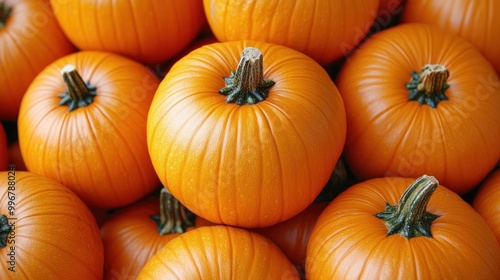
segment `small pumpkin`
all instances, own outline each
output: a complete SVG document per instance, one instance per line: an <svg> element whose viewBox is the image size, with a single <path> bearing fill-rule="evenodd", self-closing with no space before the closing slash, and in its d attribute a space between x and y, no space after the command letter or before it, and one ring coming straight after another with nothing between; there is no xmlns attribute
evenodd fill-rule
<svg viewBox="0 0 500 280"><path fill-rule="evenodd" d="M159 200L157 196L149 196L142 200L130 206L128 206L108 219L101 227L101 237L103 241L105 254L104 273L104 279L135 279L142 268L152 256L171 240L188 230L188 227L192 227L192 222L188 219L185 208L172 196L167 192L165 188L162 188Z"/></svg>
<svg viewBox="0 0 500 280"><path fill-rule="evenodd" d="M55 15L65 34L80 50L103 51L116 53L146 63L157 63L166 61L179 53L194 40L206 22L201 0L174 0L168 1L146 0L120 1L98 1L76 0L69 1L51 0Z"/></svg>
<svg viewBox="0 0 500 280"><path fill-rule="evenodd" d="M305 265L306 250L310 235L317 219L328 204L327 202L314 202L304 210L295 216L283 222L264 228L255 228L251 230L260 234L268 238L280 248L291 262L299 269L303 269Z"/></svg>
<svg viewBox="0 0 500 280"><path fill-rule="evenodd" d="M31 82L40 71L55 60L74 51L73 46L62 31L55 18L48 0L0 0L0 99L1 108L0 113L0 119L13 120L17 119L21 101L24 94Z"/></svg>
<svg viewBox="0 0 500 280"><path fill-rule="evenodd" d="M146 141L146 128L147 114L152 99L159 82L155 75L140 63L119 55L105 52L82 51L59 59L46 68L36 77L23 98L18 123L19 142L23 158L29 171L57 180L72 190L89 206L105 208L112 208L126 205L138 200L158 186L159 180L155 173L148 153Z"/></svg>
<svg viewBox="0 0 500 280"><path fill-rule="evenodd" d="M430 25L420 24L401 24L373 35L352 55L342 67L336 82L345 104L348 128L345 149L345 162L356 177L362 180L384 176L417 177L423 174L432 174L444 185L460 194L467 193L477 186L495 166L500 156L500 79L491 65L478 50L464 39Z"/></svg>
<svg viewBox="0 0 500 280"><path fill-rule="evenodd" d="M1 122L0 123L0 171L4 171L7 170L7 166L9 161L9 158L7 142L7 138L5 130Z"/></svg>
<svg viewBox="0 0 500 280"><path fill-rule="evenodd" d="M251 1L225 0L203 0L206 18L216 38L221 42L241 40L251 40L262 41L287 46L308 55L319 63L325 65L343 58L360 42L364 39L371 27L377 15L379 0L342 0L332 1L328 0L304 1L255 0Z"/></svg>
<svg viewBox="0 0 500 280"><path fill-rule="evenodd" d="M19 142L16 140L9 145L8 146L8 155L9 163L14 165L16 170L19 171L27 171L27 169L24 163L24 159L22 157L21 151L20 149Z"/></svg>
<svg viewBox="0 0 500 280"><path fill-rule="evenodd" d="M141 270L137 278L138 280L151 279L212 279L216 280L235 279L300 279L298 272L278 247L268 239L259 234L244 229L221 225L198 227L173 239L152 257Z"/></svg>
<svg viewBox="0 0 500 280"><path fill-rule="evenodd" d="M500 169L496 169L485 179L479 187L472 202L473 207L485 220L493 231L500 244Z"/></svg>
<svg viewBox="0 0 500 280"><path fill-rule="evenodd" d="M96 222L92 214L82 201L66 187L51 179L28 172L18 171L0 172L0 239L0 253L2 257L2 264L0 270L3 279L78 279L101 280L103 275L103 247Z"/></svg>
<svg viewBox="0 0 500 280"><path fill-rule="evenodd" d="M286 47L263 42L247 41L236 41L205 45L186 55L173 66L161 83L152 102L148 117L148 147L154 167L163 185L184 205L195 214L213 223L247 227L265 227L285 220L297 214L310 205L325 185L333 171L343 149L346 130L344 106L336 87L324 69L312 59L301 53Z"/></svg>
<svg viewBox="0 0 500 280"><path fill-rule="evenodd" d="M500 75L500 53L497 46L500 45L500 38L492 31L500 29L500 17L497 16L500 12L500 2L496 0L485 0L481 1L471 0L441 1L442 0L428 0L424 1L407 1L401 18L401 22L406 23L426 23L443 29L449 32L463 37L481 51L481 52L495 68L497 73Z"/></svg>
<svg viewBox="0 0 500 280"><path fill-rule="evenodd" d="M352 186L333 200L319 217L311 234L306 256L306 279L496 279L500 278L500 246L484 219L456 193L439 184L434 177L425 175L416 179L396 177L377 178L365 181Z"/></svg>

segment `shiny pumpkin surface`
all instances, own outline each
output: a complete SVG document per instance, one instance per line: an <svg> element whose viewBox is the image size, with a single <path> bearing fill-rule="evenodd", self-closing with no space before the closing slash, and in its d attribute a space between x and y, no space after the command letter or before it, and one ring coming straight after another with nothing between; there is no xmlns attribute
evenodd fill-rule
<svg viewBox="0 0 500 280"><path fill-rule="evenodd" d="M358 178L365 179L384 176L418 177L422 174L432 174L444 185L460 194L470 191L492 170L500 157L500 86L500 80L493 68L477 49L463 39L428 25L416 24L404 24L379 32L364 43L347 61L341 70L336 83L343 98L346 109L348 130L345 150L346 162ZM449 70L448 87L444 92L448 99L439 102L435 108L409 99L409 92L405 85L410 81L412 71L419 71L427 63L440 64Z"/></svg>
<svg viewBox="0 0 500 280"><path fill-rule="evenodd" d="M3 279L78 279L101 280L103 273L103 247L96 222L92 214L81 200L64 186L51 179L27 172L0 172L0 213L16 220L9 220L15 223L14 233L5 248L0 248L0 252L4 259L0 269L0 274ZM14 272L8 270L12 265L6 262L7 255L14 251ZM15 178L15 189L8 190L9 176ZM15 201L15 209L12 216L7 210L11 201Z"/></svg>
<svg viewBox="0 0 500 280"><path fill-rule="evenodd" d="M500 18L498 15L500 12L500 2L496 0L482 0L484 1L468 0L445 1L437 0L427 0L425 1L407 1L401 19L403 23L417 22L422 23L431 24L443 29L451 33L459 35L466 39L481 51L481 52L495 68L497 73L500 74L500 53L497 46L500 45L500 37L494 32L500 28Z"/></svg>
<svg viewBox="0 0 500 280"><path fill-rule="evenodd" d="M69 1L51 0L56 17L67 37L81 50L107 51L123 55L145 63L158 63L169 59L179 53L195 39L205 22L202 3L200 0L172 0L168 1L146 0L120 1L101 1L73 0Z"/></svg>
<svg viewBox="0 0 500 280"><path fill-rule="evenodd" d="M478 189L476 194L472 202L473 207L485 220L493 231L500 244L500 170L495 170L488 176Z"/></svg>
<svg viewBox="0 0 500 280"><path fill-rule="evenodd" d="M175 64L161 83L155 95L148 117L148 148L156 171L163 184L180 202L197 215L214 223L221 223L246 227L264 227L283 221L299 213L311 203L327 182L340 156L345 140L345 114L342 101L336 87L322 67L310 58L292 49L263 42L239 41L206 45L190 53ZM248 45L262 50L264 77L275 81L275 85L269 90L269 96L264 101L254 104L239 105L227 102L218 91L225 86L223 78L229 76L230 71L236 69L243 50Z"/></svg>
<svg viewBox="0 0 500 280"><path fill-rule="evenodd" d="M54 16L48 0L4 0L0 2L13 9L5 22L5 27L0 27L0 103L2 107L0 111L0 119L17 120L19 109L22 98L31 82L40 71L55 60L74 51L74 48L62 31Z"/></svg>
<svg viewBox="0 0 500 280"><path fill-rule="evenodd" d="M300 279L299 274L291 263L275 244L268 239L256 233L244 229L218 225L198 228L183 234L173 239L150 259L138 275L137 279L177 279L181 280L188 279L211 279L215 280L244 279Z"/></svg>
<svg viewBox="0 0 500 280"><path fill-rule="evenodd" d="M158 186L159 180L155 173L148 153L146 141L146 119L150 104L158 84L157 78L144 66L127 58L112 53L88 51L76 53L59 59L46 68L34 81L26 93L22 103L18 124L20 148L28 170L55 179L73 190L85 203L97 207L119 207L136 201ZM73 64L84 81L88 81L96 87L97 94L90 105L70 111L66 105L58 105L61 100L59 95L65 92L66 87L60 72L66 64Z"/></svg>
<svg viewBox="0 0 500 280"><path fill-rule="evenodd" d="M264 41L290 47L308 55L323 65L344 57L361 41L368 32L374 20L378 10L378 0L298 0L294 1L264 0L247 1L227 0L203 0L207 20L214 34L219 41L251 40Z"/></svg>
<svg viewBox="0 0 500 280"><path fill-rule="evenodd" d="M408 239L398 234L388 235L388 229L383 220L373 216L385 209L386 203L396 205L404 191L415 180L410 178L388 177L368 180L352 186L334 199L319 217L311 234L306 257L306 278L311 280L324 279L498 279L500 275L500 246L485 221L473 208L454 192L439 184L427 206L427 211L440 216L431 225L431 238L421 236Z"/></svg>

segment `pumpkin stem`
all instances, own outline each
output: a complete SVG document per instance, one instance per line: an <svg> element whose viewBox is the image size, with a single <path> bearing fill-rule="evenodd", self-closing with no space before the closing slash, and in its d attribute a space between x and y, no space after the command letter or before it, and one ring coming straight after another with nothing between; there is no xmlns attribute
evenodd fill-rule
<svg viewBox="0 0 500 280"><path fill-rule="evenodd" d="M7 20L12 11L12 9L3 2L5 1L0 1L0 29L4 28Z"/></svg>
<svg viewBox="0 0 500 280"><path fill-rule="evenodd" d="M158 224L158 230L161 236L162 235L173 233L184 233L188 227L192 226L194 224L187 218L186 209L174 196L173 197L170 193L166 188L162 188L160 194L160 214L152 217Z"/></svg>
<svg viewBox="0 0 500 280"><path fill-rule="evenodd" d="M219 93L226 95L226 102L231 103L235 103L239 105L250 104L255 104L264 100L268 97L268 90L276 83L273 81L263 77L263 58L262 53L258 48L248 47L243 50L236 72L232 71L231 70L230 77L225 77L224 80L226 85L227 86L219 90Z"/></svg>
<svg viewBox="0 0 500 280"><path fill-rule="evenodd" d="M9 223L8 220L7 216L3 215L0 215L0 248L4 248L7 246L7 242L8 236L12 228Z"/></svg>
<svg viewBox="0 0 500 280"><path fill-rule="evenodd" d="M432 176L423 175L412 183L405 191L400 199L399 204L394 206L387 203L384 211L374 215L378 218L384 220L388 230L388 235L398 233L408 239L420 236L432 237L431 230L431 225L433 221L439 217L439 216L426 211L426 208L431 196L440 183Z"/></svg>
<svg viewBox="0 0 500 280"><path fill-rule="evenodd" d="M421 69L420 74L414 71L412 72L410 82L406 84L406 87L409 91L409 99L412 100L417 101L421 104L426 104L434 108L435 108L440 101L449 99L447 97L444 93L449 86L447 82L449 75L449 71L443 65L437 64L427 64Z"/></svg>
<svg viewBox="0 0 500 280"><path fill-rule="evenodd" d="M68 105L70 112L78 108L90 105L93 101L93 99L96 95L96 87L92 85L88 82L84 82L74 66L69 64L64 66L61 72L63 79L67 89L64 93L59 95L60 98L62 98L58 105Z"/></svg>

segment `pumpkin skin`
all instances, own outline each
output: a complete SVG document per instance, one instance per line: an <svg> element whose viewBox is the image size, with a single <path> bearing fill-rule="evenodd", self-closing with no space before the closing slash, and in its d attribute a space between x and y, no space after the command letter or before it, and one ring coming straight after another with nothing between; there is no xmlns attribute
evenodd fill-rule
<svg viewBox="0 0 500 280"><path fill-rule="evenodd" d="M420 236L407 239L398 233L388 236L388 229L383 220L374 216L386 208L386 202L395 205L405 190L415 179L394 177L387 177L368 180L352 186L334 199L319 217L311 234L306 257L306 279L480 279L497 279L500 275L500 246L483 218L467 203L458 195L440 184L428 202L427 211L440 216L432 222L431 229L432 237Z"/></svg>
<svg viewBox="0 0 500 280"><path fill-rule="evenodd" d="M202 4L200 0L178 0L168 1L146 0L122 1L98 1L78 0L70 1L50 0L56 17L67 37L81 50L107 51L123 55L145 63L158 63L168 60L180 52L193 41L206 22ZM95 15L97 10L98 16L88 16Z"/></svg>
<svg viewBox="0 0 500 280"><path fill-rule="evenodd" d="M449 32L462 36L479 49L494 67L499 75L500 73L500 53L497 46L500 45L500 39L493 30L498 30L500 27L500 19L498 15L500 12L500 2L495 0L478 1L472 0L447 1L433 0L428 0L426 1L407 1L401 18L401 22L406 23L410 23L414 22L430 24L437 26Z"/></svg>
<svg viewBox="0 0 500 280"><path fill-rule="evenodd" d="M0 171L4 171L7 170L8 160L9 162L9 157L7 145L7 138L5 130L1 122L0 123Z"/></svg>
<svg viewBox="0 0 500 280"><path fill-rule="evenodd" d="M345 114L342 100L335 86L323 68L312 59L292 49L264 42L246 41L236 41L206 45L195 50L178 61L162 81L156 93L148 115L148 146L154 167L163 185L184 205L195 214L213 223L247 227L266 227L283 221L297 214L310 205L325 185L333 171L342 151L345 139ZM226 98L218 92L225 84L223 77L229 76L230 71L236 69L244 48L251 46L260 49L263 55L263 76L276 82L269 90L269 96L264 101L254 104L239 105L226 102Z"/></svg>
<svg viewBox="0 0 500 280"><path fill-rule="evenodd" d="M159 234L159 224L151 218L160 213L159 199L155 196L148 196L140 201L123 209L109 218L101 227L101 237L103 241L105 255L104 272L104 279L135 279L142 268L152 256L174 238L183 233L171 233ZM194 226L198 226L197 219ZM189 230L195 227L190 227L185 230Z"/></svg>
<svg viewBox="0 0 500 280"><path fill-rule="evenodd" d="M0 102L2 108L0 112L0 119L17 120L20 104L23 96L31 82L40 71L55 60L74 51L74 47L66 37L55 19L48 0L2 0L4 4L13 9L5 22L5 26L0 28Z"/></svg>
<svg viewBox="0 0 500 280"><path fill-rule="evenodd" d="M10 163L14 165L16 170L19 171L27 171L27 169L24 163L20 149L19 142L16 140L8 146L8 153L9 163Z"/></svg>
<svg viewBox="0 0 500 280"><path fill-rule="evenodd" d="M0 275L5 279L102 279L103 271L103 246L99 234L99 230L92 214L81 200L66 187L51 179L31 173L22 171L10 172L0 172L0 202L1 213L10 218L17 218L12 236L8 241L7 247L0 248L0 252L4 259L14 246L15 258L15 272L9 271L10 263L3 263L0 267ZM15 190L8 190L8 176L15 177ZM13 216L6 212L11 201L15 201L15 208Z"/></svg>
<svg viewBox="0 0 500 280"><path fill-rule="evenodd" d="M460 194L464 194L477 186L495 166L500 156L500 87L500 80L489 62L473 46L463 39L432 26L420 24L402 24L380 32L371 37L343 65L336 82L345 104L348 127L345 149L346 163L359 180L385 176L417 177L423 174L432 174L444 185ZM448 99L439 102L435 108L409 99L409 91L406 86L410 80L412 71L418 71L428 63L444 65L450 73L447 82L449 86L444 92Z"/></svg>
<svg viewBox="0 0 500 280"><path fill-rule="evenodd" d="M283 222L264 228L256 228L251 230L268 238L278 246L295 266L302 269L305 265L306 250L310 235L317 219L328 204L327 202L317 202L312 204L299 214Z"/></svg>
<svg viewBox="0 0 500 280"><path fill-rule="evenodd" d="M159 180L155 173L148 153L146 139L146 128L147 114L152 99L159 82L155 75L144 66L130 59L112 53L87 51L75 53L57 60L39 74L35 79L23 98L18 123L19 142L23 158L29 171L55 179L71 189L89 206L101 208L112 208L126 205L138 200L158 186ZM84 80L89 82L97 88L95 97L90 105L69 111L67 106L58 105L62 99L58 96L66 91L66 86L60 72L68 64L73 64Z"/></svg>
<svg viewBox="0 0 500 280"><path fill-rule="evenodd" d="M472 202L473 207L485 220L493 231L500 244L500 170L497 169L490 174L480 186Z"/></svg>
<svg viewBox="0 0 500 280"><path fill-rule="evenodd" d="M221 225L214 225L194 229L175 238L168 243L148 261L139 274L138 279L222 279L300 279L298 272L277 246L268 239L256 233L244 229Z"/></svg>
<svg viewBox="0 0 500 280"><path fill-rule="evenodd" d="M206 18L215 36L220 42L242 40L249 40L264 41L289 47L308 55L319 63L325 65L342 58L346 55L365 37L374 21L378 10L379 0L340 0L335 1L325 0L318 0L312 1L308 0L286 1L272 0L241 1L233 0L203 0Z"/></svg>

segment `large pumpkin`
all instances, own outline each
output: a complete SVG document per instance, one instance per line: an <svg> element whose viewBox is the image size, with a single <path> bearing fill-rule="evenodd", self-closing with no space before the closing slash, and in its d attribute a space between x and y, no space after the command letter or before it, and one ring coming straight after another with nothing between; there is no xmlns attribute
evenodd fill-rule
<svg viewBox="0 0 500 280"><path fill-rule="evenodd" d="M0 253L2 257L2 264L0 268L1 279L77 279L100 280L103 275L103 247L96 222L92 214L82 201L66 187L53 180L27 172L6 171L0 173L0 236Z"/></svg>
<svg viewBox="0 0 500 280"><path fill-rule="evenodd" d="M500 244L500 170L497 169L488 176L478 189L476 194L472 202L473 207L485 220L493 231Z"/></svg>
<svg viewBox="0 0 500 280"><path fill-rule="evenodd" d="M379 0L295 0L291 1L269 0L240 1L236 0L203 0L206 18L214 34L219 41L252 40L264 41L289 47L304 53L323 65L330 63L345 56L363 39L370 29L377 15Z"/></svg>
<svg viewBox="0 0 500 280"><path fill-rule="evenodd" d="M75 53L57 60L41 72L35 79L26 93L22 103L18 123L19 142L25 165L29 171L55 179L71 189L88 205L106 208L117 207L132 203L152 191L159 183L149 157L146 141L146 119L150 104L159 82L155 75L144 66L130 59L112 53L88 51Z"/></svg>
<svg viewBox="0 0 500 280"><path fill-rule="evenodd" d="M81 50L94 50L107 51L119 54L147 63L159 63L171 58L180 52L193 41L205 23L202 0L172 0L168 1L148 0L116 1L101 1L73 0L69 1L51 0L56 17L67 37Z"/></svg>
<svg viewBox="0 0 500 280"><path fill-rule="evenodd" d="M148 145L153 164L164 186L184 205L196 214L214 223L221 223L246 227L264 227L283 221L301 212L315 199L330 177L343 149L346 128L344 106L336 87L322 67L310 58L290 48L263 42L247 41L237 41L206 45L190 53L175 64L161 83L154 98L148 117Z"/></svg>
<svg viewBox="0 0 500 280"><path fill-rule="evenodd" d="M444 185L461 194L468 192L478 185L497 163L500 155L500 80L490 63L484 58L478 50L464 39L433 26L420 24L403 24L375 34L368 40L349 58L340 71L337 81L337 85L345 103L348 127L345 151L346 162L355 175L362 180L382 176L418 177L422 174L432 174Z"/></svg>
<svg viewBox="0 0 500 280"><path fill-rule="evenodd" d="M500 246L484 219L456 193L439 184L433 176L423 176L417 179L394 177L378 178L365 181L350 187L331 202L319 217L311 234L306 256L306 279L472 279L500 279Z"/></svg>
<svg viewBox="0 0 500 280"><path fill-rule="evenodd" d="M221 225L198 227L173 239L152 257L142 269L136 280L157 279L199 280L210 279L216 280L237 279L285 279L289 280L300 279L298 272L278 247L268 239L256 233L244 229Z"/></svg>
<svg viewBox="0 0 500 280"><path fill-rule="evenodd" d="M30 83L41 70L55 60L74 51L74 48L62 31L55 18L48 0L0 0L0 105L0 119L17 120L20 104L23 96Z"/></svg>
<svg viewBox="0 0 500 280"><path fill-rule="evenodd" d="M482 52L482 53L492 64L499 75L500 73L500 51L497 49L500 44L500 38L494 30L500 29L500 1L494 0L484 0L480 1L474 0L458 0L452 1L430 0L424 1L407 1L401 19L403 23L415 22L431 24L441 28L451 33L459 35L465 38Z"/></svg>

